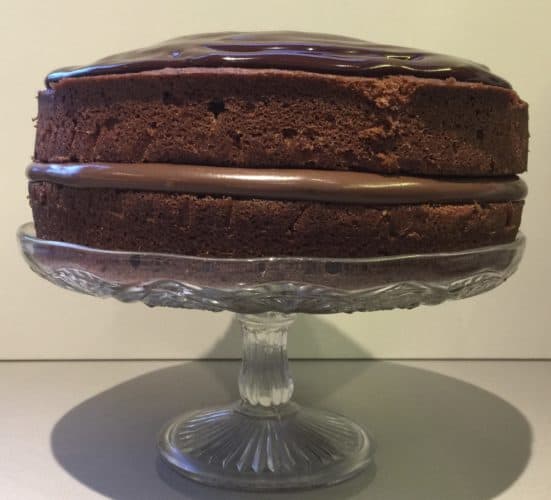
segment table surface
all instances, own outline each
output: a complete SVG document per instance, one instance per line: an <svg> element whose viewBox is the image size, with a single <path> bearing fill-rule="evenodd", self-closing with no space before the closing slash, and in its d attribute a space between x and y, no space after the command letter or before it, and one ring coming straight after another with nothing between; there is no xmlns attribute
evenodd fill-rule
<svg viewBox="0 0 551 500"><path fill-rule="evenodd" d="M233 361L156 362L152 361L0 362L0 496L4 499L89 499L93 498L138 499L339 499L478 500L496 498L503 500L546 500L551 498L551 399L550 395L551 361L294 361L292 365L296 383L295 400L342 413L368 427L379 445L373 469L341 485L326 489L282 494L252 494L215 490L181 478L158 459L155 446L157 433L164 422L182 411L231 401L237 397L236 378L240 363Z"/></svg>

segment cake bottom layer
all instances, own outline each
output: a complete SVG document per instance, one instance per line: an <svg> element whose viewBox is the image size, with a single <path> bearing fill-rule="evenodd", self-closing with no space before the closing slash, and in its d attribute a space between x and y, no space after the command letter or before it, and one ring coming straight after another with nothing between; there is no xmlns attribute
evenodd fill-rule
<svg viewBox="0 0 551 500"><path fill-rule="evenodd" d="M513 241L519 228L523 205L522 201L481 204L435 204L376 206L202 196L174 193L93 188L73 188L47 182L30 182L29 195L38 237L105 249L173 253L189 255L227 257L294 256L361 257L460 250Z"/></svg>

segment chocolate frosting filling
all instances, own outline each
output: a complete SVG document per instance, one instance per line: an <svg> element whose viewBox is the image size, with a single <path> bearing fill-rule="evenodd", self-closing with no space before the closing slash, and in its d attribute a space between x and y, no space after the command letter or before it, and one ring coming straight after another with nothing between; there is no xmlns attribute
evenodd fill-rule
<svg viewBox="0 0 551 500"><path fill-rule="evenodd" d="M154 46L109 56L88 65L66 67L51 72L46 78L47 87L64 78L109 74L132 73L173 67L220 67L265 68L299 70L322 73L377 77L392 75L408 75L420 77L443 79L452 77L463 82L478 82L510 89L510 84L499 76L492 74L487 66L460 58L409 48L373 43L354 38L324 34L283 31L285 32L228 32L190 35L173 39Z"/></svg>
<svg viewBox="0 0 551 500"><path fill-rule="evenodd" d="M516 176L485 178L437 178L406 176L390 176L365 172L298 169L261 169L153 163L31 163L27 169L27 175L30 181L45 181L78 188L109 188L129 190L157 191L267 199L312 201L372 205L393 205L398 204L496 202L523 200L527 193L527 185Z"/></svg>

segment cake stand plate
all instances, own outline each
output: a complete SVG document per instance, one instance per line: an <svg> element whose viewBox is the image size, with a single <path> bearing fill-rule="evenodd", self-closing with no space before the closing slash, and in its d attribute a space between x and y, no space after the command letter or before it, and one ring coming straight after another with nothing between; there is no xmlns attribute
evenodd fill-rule
<svg viewBox="0 0 551 500"><path fill-rule="evenodd" d="M494 288L504 282L517 268L526 242L520 233L515 242L457 252L355 259L286 257L240 259L196 257L155 253L101 250L67 243L37 239L32 223L27 223L18 230L18 238L24 257L33 271L58 286L98 297L112 297L124 302L141 301L148 305L237 312L243 335L243 358L239 379L240 401L228 406L196 411L179 416L167 425L159 436L159 449L162 457L182 475L213 486L250 490L276 490L306 488L336 484L366 468L373 459L374 443L363 428L339 414L302 407L291 401L294 386L287 358L287 331L296 313L332 313L407 308L473 296Z"/></svg>

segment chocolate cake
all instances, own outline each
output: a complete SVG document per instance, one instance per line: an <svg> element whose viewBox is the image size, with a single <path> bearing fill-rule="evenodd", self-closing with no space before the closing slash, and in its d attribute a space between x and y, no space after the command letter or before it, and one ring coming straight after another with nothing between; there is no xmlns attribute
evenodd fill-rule
<svg viewBox="0 0 551 500"><path fill-rule="evenodd" d="M182 37L150 48L111 56L92 64L56 70L46 77L46 89L40 92L34 161L28 168L30 200L38 237L102 248L232 257L291 255L353 257L456 250L513 241L519 228L526 186L516 175L526 170L528 143L528 108L507 82L482 65L449 56L335 36L292 32L222 33Z"/></svg>

